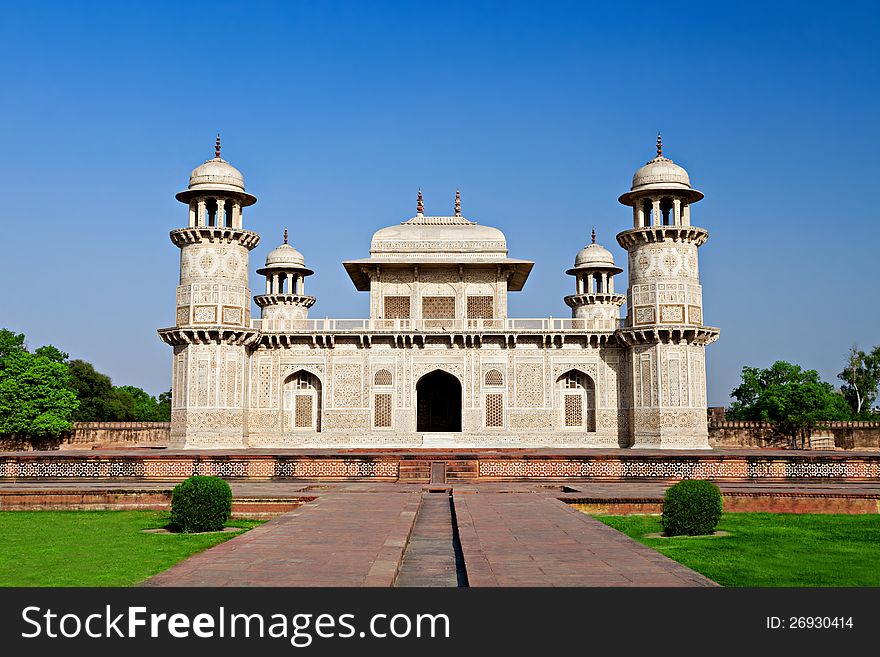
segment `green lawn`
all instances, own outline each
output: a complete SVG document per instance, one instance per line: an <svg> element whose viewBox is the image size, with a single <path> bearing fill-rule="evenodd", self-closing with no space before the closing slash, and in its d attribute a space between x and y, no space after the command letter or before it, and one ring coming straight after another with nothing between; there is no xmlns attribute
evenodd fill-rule
<svg viewBox="0 0 880 657"><path fill-rule="evenodd" d="M169 521L169 513L144 511L0 511L0 586L124 586L136 584L195 553L239 535L231 532L199 535L173 534L145 534L140 530L164 527ZM230 521L231 526L250 528L261 523L252 521Z"/></svg>
<svg viewBox="0 0 880 657"><path fill-rule="evenodd" d="M730 532L730 536L708 537L644 538L645 534L662 531L659 516L594 516L599 520L725 586L757 587L780 586L880 586L880 515L773 514L767 513L725 513L717 529Z"/></svg>

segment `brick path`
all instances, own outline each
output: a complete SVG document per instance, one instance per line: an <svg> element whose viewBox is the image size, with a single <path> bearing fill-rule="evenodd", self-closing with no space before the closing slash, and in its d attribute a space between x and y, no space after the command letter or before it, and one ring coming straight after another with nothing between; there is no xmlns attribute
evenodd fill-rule
<svg viewBox="0 0 880 657"><path fill-rule="evenodd" d="M418 505L419 494L411 492L375 493L331 494L320 498L233 539L190 558L148 580L145 585L153 586L392 586Z"/></svg>
<svg viewBox="0 0 880 657"><path fill-rule="evenodd" d="M714 582L553 498L532 493L487 493L455 494L455 502L461 540L470 586L715 586Z"/></svg>

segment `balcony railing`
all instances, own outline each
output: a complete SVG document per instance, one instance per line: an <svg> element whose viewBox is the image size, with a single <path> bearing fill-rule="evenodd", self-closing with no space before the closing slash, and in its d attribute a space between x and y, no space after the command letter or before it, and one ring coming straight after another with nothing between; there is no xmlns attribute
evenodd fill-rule
<svg viewBox="0 0 880 657"><path fill-rule="evenodd" d="M605 319L539 318L471 319L347 319L325 318L321 319L289 320L276 320L258 319L252 320L252 327L265 333L311 332L428 332L433 333L446 332L608 332L616 330L621 324L621 320Z"/></svg>

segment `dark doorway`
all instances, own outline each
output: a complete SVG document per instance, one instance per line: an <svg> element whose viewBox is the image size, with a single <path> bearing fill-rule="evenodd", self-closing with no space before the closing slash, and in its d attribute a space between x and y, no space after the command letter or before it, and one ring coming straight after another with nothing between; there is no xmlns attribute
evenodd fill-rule
<svg viewBox="0 0 880 657"><path fill-rule="evenodd" d="M461 432L462 393L461 384L455 376L439 370L435 370L421 378L417 383L417 432Z"/></svg>

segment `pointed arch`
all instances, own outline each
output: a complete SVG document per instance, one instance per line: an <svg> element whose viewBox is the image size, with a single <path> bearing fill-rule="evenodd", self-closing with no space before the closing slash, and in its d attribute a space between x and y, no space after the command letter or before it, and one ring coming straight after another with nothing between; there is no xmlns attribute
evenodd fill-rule
<svg viewBox="0 0 880 657"><path fill-rule="evenodd" d="M416 423L417 431L424 432L460 432L462 428L462 388L461 381L455 376L443 370L435 369L422 376L416 383L417 411Z"/></svg>
<svg viewBox="0 0 880 657"><path fill-rule="evenodd" d="M556 380L556 392L560 414L560 427L566 430L578 430L592 432L596 431L596 386L591 376L578 369L571 369L561 374Z"/></svg>
<svg viewBox="0 0 880 657"><path fill-rule="evenodd" d="M320 378L315 374L305 369L299 369L285 378L282 388L283 427L285 431L311 431L320 432L322 421L322 384Z"/></svg>

